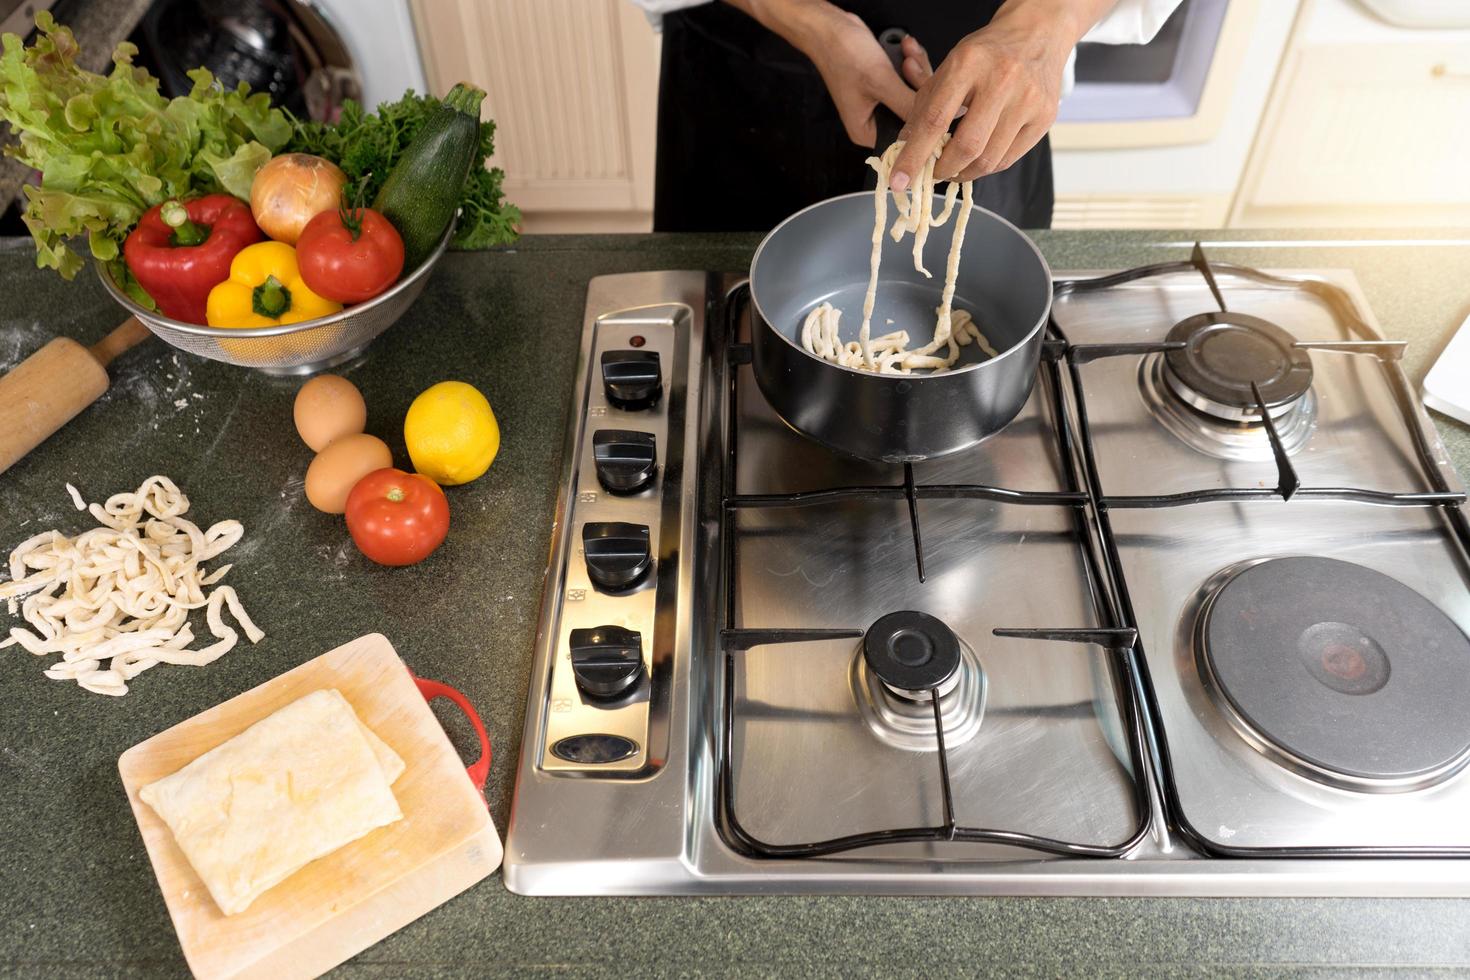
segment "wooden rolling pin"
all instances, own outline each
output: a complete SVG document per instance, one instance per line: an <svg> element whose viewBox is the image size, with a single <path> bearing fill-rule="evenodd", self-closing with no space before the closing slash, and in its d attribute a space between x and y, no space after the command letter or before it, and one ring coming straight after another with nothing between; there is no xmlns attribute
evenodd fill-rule
<svg viewBox="0 0 1470 980"><path fill-rule="evenodd" d="M148 329L135 317L131 317L90 348L68 338L55 338L0 379L0 474L6 470L92 403L107 390L110 380L105 367L117 356L150 336Z"/></svg>

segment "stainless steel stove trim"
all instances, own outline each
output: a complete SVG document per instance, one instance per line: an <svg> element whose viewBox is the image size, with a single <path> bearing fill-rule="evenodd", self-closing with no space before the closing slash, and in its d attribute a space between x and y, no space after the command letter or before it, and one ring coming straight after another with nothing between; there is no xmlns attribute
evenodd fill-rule
<svg viewBox="0 0 1470 980"><path fill-rule="evenodd" d="M1032 859L958 862L936 858L929 863L841 859L754 862L693 850L684 860L654 861L628 858L590 863L574 860L517 867L506 863L506 885L514 893L531 896L817 895L1076 897L1313 897L1414 898L1470 897L1463 860L1208 859L1186 854L1108 860Z"/></svg>
<svg viewBox="0 0 1470 980"><path fill-rule="evenodd" d="M569 417L547 575L544 585L514 800L507 826L506 885L514 891L537 892L565 861L579 868L578 877L606 861L612 840L621 848L611 878L646 861L684 868L685 815L690 793L689 733L698 730L698 706L689 696L694 623L690 613L704 570L697 547L696 488L686 474L698 467L697 422L702 413L701 371L707 291L705 273L645 273L592 279L575 383L576 400ZM588 394L596 380L592 356L597 322L617 313L662 310L663 323L686 323L682 363L664 365L667 372L680 374L688 410L680 433L683 466L664 466L659 486L664 508L675 507L676 518L660 539L661 563L675 576L667 594L660 585L653 633L663 637L650 651L654 679L650 723L664 734L650 739L663 755L632 774L549 771L542 763L554 662L563 649L562 606L578 527L573 522L579 476L586 462L580 452ZM630 811L642 814L636 821L613 818Z"/></svg>
<svg viewBox="0 0 1470 980"><path fill-rule="evenodd" d="M562 773L644 775L662 764L668 741L669 686L663 681L671 665L672 617L665 613L677 603L682 549L671 533L681 526L680 495L685 449L683 439L669 439L669 432L682 432L687 408L687 374L672 370L664 380L665 392L654 409L625 413L609 403L598 380L595 353L642 343L640 349L659 353L663 362L687 362L690 308L675 303L610 312L596 318L591 337L597 349L586 350L587 374L581 396L586 411L565 453L575 464L571 477L576 492L569 496L563 520L573 544L559 569L564 598L556 631L557 654L551 660L550 696L544 725L542 769ZM640 632L645 673L641 694L621 703L588 703L578 690L568 657L562 655L573 629L619 625ZM630 521L648 526L654 564L644 580L629 590L613 594L603 592L589 579L578 542L583 526L602 521ZM633 427L654 434L662 456L652 487L634 495L612 495L598 484L592 452L592 431L604 427ZM598 764L569 757L555 749L564 739L605 735L631 742L635 751Z"/></svg>
<svg viewBox="0 0 1470 980"><path fill-rule="evenodd" d="M1387 860L1206 858L1170 837L1156 813L1155 834L1126 859L1107 861L991 855L991 859L897 863L868 852L827 860L756 861L730 851L712 826L714 761L710 736L718 713L714 621L707 598L697 587L717 574L706 529L699 536L700 552L691 527L680 539L685 560L679 585L697 616L682 618L674 653L670 750L664 767L649 778L613 780L553 777L536 771L533 755L546 688L548 607L560 601L557 558L567 545L566 502L574 460L565 458L552 542L553 561L544 597L516 790L508 826L504 882L516 893L553 895L774 894L1310 896L1470 896L1470 867L1462 860L1402 858ZM589 284L587 325L602 311L680 301L694 311L691 363L702 356L705 302L720 295L704 272L600 276ZM690 398L691 429L703 430L702 448L712 445L713 413ZM587 338L585 334L577 391L586 385ZM1443 447L1431 436L1441 467L1452 475ZM574 404L569 430L579 425ZM1366 309L1350 280L1347 287Z"/></svg>

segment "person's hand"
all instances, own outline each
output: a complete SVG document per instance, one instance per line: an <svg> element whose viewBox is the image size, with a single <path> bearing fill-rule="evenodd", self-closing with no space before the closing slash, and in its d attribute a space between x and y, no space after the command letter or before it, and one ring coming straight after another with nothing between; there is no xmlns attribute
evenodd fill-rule
<svg viewBox="0 0 1470 980"><path fill-rule="evenodd" d="M919 91L901 136L907 142L895 162L889 186L897 192L907 188L955 118L964 116L935 164L935 179L971 180L1008 168L1039 141L1054 121L1067 57L1082 32L1075 20L1058 17L997 16L988 26L963 38L931 75L918 79ZM911 83L922 73L916 64ZM906 58L905 75L910 74Z"/></svg>
<svg viewBox="0 0 1470 980"><path fill-rule="evenodd" d="M912 35L905 35L901 43L903 58L901 74L905 81L917 91L934 73L927 52Z"/></svg>
<svg viewBox="0 0 1470 980"><path fill-rule="evenodd" d="M880 102L905 121L909 117L915 97L914 89L933 74L927 54L915 40L905 39L903 75L896 71L881 44L859 17L822 0L725 0L785 39L814 62L834 103L849 138L860 146L873 147L878 137L874 113Z"/></svg>
<svg viewBox="0 0 1470 980"><path fill-rule="evenodd" d="M833 101L849 138L857 145L874 147L878 136L874 113L880 102L905 121L910 116L915 95L914 89L932 74L927 55L919 44L910 38L905 39L904 77L896 71L881 44L860 18L851 13L831 7L818 28L805 37L800 47L816 66Z"/></svg>

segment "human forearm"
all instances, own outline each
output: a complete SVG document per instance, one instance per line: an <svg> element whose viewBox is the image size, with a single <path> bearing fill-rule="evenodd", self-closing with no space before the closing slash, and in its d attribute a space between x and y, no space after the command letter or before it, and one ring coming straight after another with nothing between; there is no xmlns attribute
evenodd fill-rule
<svg viewBox="0 0 1470 980"><path fill-rule="evenodd" d="M941 142L952 121L963 113L960 123L940 153L933 173L942 179L971 180L1009 167L1040 140L1055 119L1065 65L1076 43L1113 8L1116 0L1006 0L988 25L962 39L921 89L904 136L906 144L895 162L890 184L896 192L904 189Z"/></svg>
<svg viewBox="0 0 1470 980"><path fill-rule="evenodd" d="M905 120L912 106L914 90L902 79L871 31L859 17L823 0L724 0L732 6L744 12L807 56L818 70L850 138L860 146L872 146L876 140L875 108L881 103ZM913 74L928 73L927 57L916 43L904 51L914 61Z"/></svg>
<svg viewBox="0 0 1470 980"><path fill-rule="evenodd" d="M1069 50L1116 5L1117 0L1006 0L991 21L991 25L1024 30L1036 36L1044 37ZM804 52L819 43L835 28L842 11L827 0L722 0L748 15Z"/></svg>
<svg viewBox="0 0 1470 980"><path fill-rule="evenodd" d="M727 4L745 13L810 57L826 43L843 12L826 0L722 0Z"/></svg>
<svg viewBox="0 0 1470 980"><path fill-rule="evenodd" d="M1011 30L1021 30L1064 51L1070 51L1090 29L1103 19L1117 5L1117 0L1006 0L992 19L991 26Z"/></svg>

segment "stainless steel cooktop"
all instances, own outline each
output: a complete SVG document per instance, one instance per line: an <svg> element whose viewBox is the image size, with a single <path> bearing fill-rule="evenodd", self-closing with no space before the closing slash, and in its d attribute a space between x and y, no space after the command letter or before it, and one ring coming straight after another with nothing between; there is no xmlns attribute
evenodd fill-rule
<svg viewBox="0 0 1470 980"><path fill-rule="evenodd" d="M764 892L1183 894L1470 894L1470 712L1470 610L1462 490L1349 272L1261 273L1211 263L1197 250L1192 260L1118 274L1061 273L1039 380L1022 415L978 449L910 467L843 460L787 429L764 403L748 367L749 306L738 278L697 272L642 273L592 279L505 866L508 887L529 894Z"/></svg>

